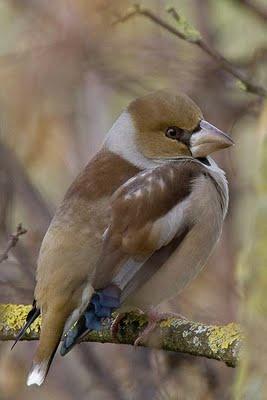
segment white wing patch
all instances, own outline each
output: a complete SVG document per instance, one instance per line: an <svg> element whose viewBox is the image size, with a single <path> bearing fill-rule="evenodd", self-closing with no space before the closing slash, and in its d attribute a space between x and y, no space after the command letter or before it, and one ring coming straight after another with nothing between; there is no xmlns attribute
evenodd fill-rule
<svg viewBox="0 0 267 400"><path fill-rule="evenodd" d="M190 206L190 201L189 197L174 207L166 214L154 222L151 232L152 235L157 234L159 235L158 248L159 248L168 244L182 231L186 223L187 219L187 210Z"/></svg>
<svg viewBox="0 0 267 400"><path fill-rule="evenodd" d="M124 195L124 200L130 200L134 198L140 198L143 196L144 192L148 194L151 192L152 188L151 187L151 183L153 182L153 178L151 174L151 173L154 169L149 169L149 170L139 173L138 175L131 178L121 187L127 188L128 190ZM135 188L131 186L141 178L139 177L147 177L147 181L149 184L143 187L141 187L137 184ZM161 188L163 183L164 185L163 179L162 182L159 182Z"/></svg>
<svg viewBox="0 0 267 400"><path fill-rule="evenodd" d="M116 276L112 281L112 282L123 290L128 283L134 276L142 266L145 263L146 259L142 261L137 261L130 258L129 260L125 262L123 266Z"/></svg>
<svg viewBox="0 0 267 400"><path fill-rule="evenodd" d="M150 235L159 235L158 248L159 249L163 246L165 246L171 242L183 229L186 223L187 219L187 210L190 206L190 201L189 197L178 205L174 207L165 215L154 222ZM129 258L115 277L112 282L117 285L123 290L131 280L134 276L141 268L145 263L149 257L149 256L141 261L137 261L132 258Z"/></svg>
<svg viewBox="0 0 267 400"><path fill-rule="evenodd" d="M159 178L158 181L159 186L161 190L165 190L166 186L164 180L161 178Z"/></svg>

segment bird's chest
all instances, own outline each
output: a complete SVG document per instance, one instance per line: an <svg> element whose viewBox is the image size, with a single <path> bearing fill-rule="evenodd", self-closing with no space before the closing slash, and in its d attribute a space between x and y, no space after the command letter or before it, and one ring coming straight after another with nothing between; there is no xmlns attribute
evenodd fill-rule
<svg viewBox="0 0 267 400"><path fill-rule="evenodd" d="M103 234L109 223L109 198L104 197L96 202L89 202L82 199L78 199L70 205L66 204L58 210L47 232L43 241L39 256L38 267L39 271L45 268L46 272L49 268L53 274L60 269L68 270L71 277L73 271L77 275L83 276L93 271L102 248L103 238Z"/></svg>

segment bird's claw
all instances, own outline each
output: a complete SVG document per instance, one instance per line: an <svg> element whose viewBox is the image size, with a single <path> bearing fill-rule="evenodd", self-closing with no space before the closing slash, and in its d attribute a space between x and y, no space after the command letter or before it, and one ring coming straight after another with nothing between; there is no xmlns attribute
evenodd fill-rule
<svg viewBox="0 0 267 400"><path fill-rule="evenodd" d="M186 319L186 318L179 314L174 313L170 312L159 312L155 310L151 310L146 314L148 318L148 322L146 326L138 335L135 341L134 342L134 346L138 346L139 344L144 343L148 340L151 334L156 328L158 323L159 323L169 318L175 318Z"/></svg>
<svg viewBox="0 0 267 400"><path fill-rule="evenodd" d="M142 343L146 342L149 337L150 334L155 330L157 323L157 321L148 321L148 323L144 330L140 332L138 336L134 342L134 345L135 347Z"/></svg>

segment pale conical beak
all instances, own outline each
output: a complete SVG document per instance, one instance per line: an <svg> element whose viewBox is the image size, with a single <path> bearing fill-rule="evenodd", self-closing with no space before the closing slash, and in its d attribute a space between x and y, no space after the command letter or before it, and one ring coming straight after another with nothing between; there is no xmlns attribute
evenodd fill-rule
<svg viewBox="0 0 267 400"><path fill-rule="evenodd" d="M226 134L211 124L204 120L200 121L200 130L196 132L191 135L190 143L190 147L191 151L193 157L205 157L214 152L228 147L234 145L233 140Z"/></svg>

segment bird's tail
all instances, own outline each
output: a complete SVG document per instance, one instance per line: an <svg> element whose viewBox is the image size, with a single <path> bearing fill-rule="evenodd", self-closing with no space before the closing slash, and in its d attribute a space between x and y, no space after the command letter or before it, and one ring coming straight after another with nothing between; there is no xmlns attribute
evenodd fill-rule
<svg viewBox="0 0 267 400"><path fill-rule="evenodd" d="M30 371L28 375L27 382L27 386L30 386L35 384L39 386L43 383L46 377L55 354L59 343L59 340L58 342L54 348L53 352L44 360L43 361L39 360L38 359L33 361L31 370Z"/></svg>
<svg viewBox="0 0 267 400"><path fill-rule="evenodd" d="M67 316L61 309L57 313L55 310L46 312L42 317L42 324L40 338L37 350L34 357L31 370L30 371L27 380L27 385L29 386L35 384L39 386L43 383L46 377L55 354L61 338Z"/></svg>

